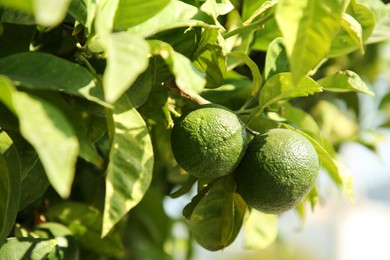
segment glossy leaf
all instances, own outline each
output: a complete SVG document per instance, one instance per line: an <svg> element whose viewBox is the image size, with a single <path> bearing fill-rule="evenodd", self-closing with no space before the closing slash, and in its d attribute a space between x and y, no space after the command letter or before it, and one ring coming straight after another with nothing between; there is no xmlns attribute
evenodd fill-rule
<svg viewBox="0 0 390 260"><path fill-rule="evenodd" d="M6 243L0 248L0 259L50 259L55 257L55 251L57 243L56 239L45 239L29 237L24 237L18 238L12 237L7 239Z"/></svg>
<svg viewBox="0 0 390 260"><path fill-rule="evenodd" d="M73 17L79 22L84 25L86 24L87 18L87 8L83 0L72 0L69 7L68 12L68 13Z"/></svg>
<svg viewBox="0 0 390 260"><path fill-rule="evenodd" d="M193 63L195 67L206 74L206 88L216 88L220 86L223 82L226 74L226 54L218 39L219 33L217 29L205 29L203 32L193 59Z"/></svg>
<svg viewBox="0 0 390 260"><path fill-rule="evenodd" d="M344 1L336 0L323 1L321 0L308 0L298 1L280 0L276 10L275 17L283 36L287 53L290 61L290 66L295 84L312 69L318 65L326 56L330 48L334 35L340 29L341 17L344 6Z"/></svg>
<svg viewBox="0 0 390 260"><path fill-rule="evenodd" d="M0 100L18 117L20 124L20 131L23 136L36 150L45 168L46 172L51 184L58 193L64 198L69 196L75 172L75 166L79 149L79 145L73 129L68 121L62 113L55 107L51 104L43 100L22 92L17 91L8 79L0 77L0 89L2 94Z"/></svg>
<svg viewBox="0 0 390 260"><path fill-rule="evenodd" d="M142 0L120 0L117 9L115 16L114 25L114 30L125 30L133 26L141 23L145 21L154 16L168 5L172 0L150 0L146 1Z"/></svg>
<svg viewBox="0 0 390 260"><path fill-rule="evenodd" d="M25 53L20 53L0 59L0 74L6 75L18 84L26 88L37 90L48 90L63 91L69 94L76 95L104 105L102 92L93 75L84 68L76 64L46 53L32 52L23 52Z"/></svg>
<svg viewBox="0 0 390 260"><path fill-rule="evenodd" d="M340 71L330 76L317 80L317 82L324 90L334 92L358 92L363 93L369 95L373 97L376 95L366 84L360 77L359 75L352 71L347 70L345 71Z"/></svg>
<svg viewBox="0 0 390 260"><path fill-rule="evenodd" d="M156 33L161 31L180 27L203 26L209 26L205 22L198 20L191 20L197 14L198 10L197 8L191 5L175 0L171 0L169 4L160 12L148 20L138 25L132 27L127 30L134 34L144 37L150 36Z"/></svg>
<svg viewBox="0 0 390 260"><path fill-rule="evenodd" d="M97 254L100 254L108 256L120 256L122 253L122 247L120 235L117 231L114 231L104 238L101 238L102 218L102 214L96 209L85 204L68 201L53 205L46 211L45 215L52 221L56 221L62 223L70 229L75 239L79 242L81 246Z"/></svg>
<svg viewBox="0 0 390 260"><path fill-rule="evenodd" d="M273 243L276 239L278 232L278 216L276 215L265 214L258 211L252 209L248 217L245 221L244 226L244 248L254 250L259 250L264 249Z"/></svg>
<svg viewBox="0 0 390 260"><path fill-rule="evenodd" d="M107 66L104 73L103 82L105 98L109 103L114 103L132 85L137 78L147 67L149 59L148 60L149 46L145 40L137 36L135 36L127 32L120 32L110 34L107 51Z"/></svg>
<svg viewBox="0 0 390 260"><path fill-rule="evenodd" d="M266 80L270 78L274 75L280 73L289 71L289 64L283 41L283 38L279 37L270 43L270 44L267 51L264 72L264 79Z"/></svg>
<svg viewBox="0 0 390 260"><path fill-rule="evenodd" d="M352 203L354 202L353 187L353 177L348 169L339 161L335 159L328 153L326 149L310 136L307 134L299 130L287 125L283 126L289 129L293 130L301 134L309 140L313 145L317 152L320 162L321 166L325 168L329 174L334 183L342 188L346 194L348 198Z"/></svg>
<svg viewBox="0 0 390 260"><path fill-rule="evenodd" d="M260 106L262 110L274 103L284 99L289 99L297 97L312 95L317 92L321 92L322 90L321 86L309 77L305 76L295 85L293 81L293 77L291 73L281 73L275 75L266 82L262 88L260 94L259 98Z"/></svg>
<svg viewBox="0 0 390 260"><path fill-rule="evenodd" d="M209 185L212 185L208 191L200 200L193 209L189 222L189 228L197 242L206 249L213 251L221 250L233 242L240 229L246 208L246 203L242 202L240 197L236 198L237 194L234 193L235 186L234 181L232 176L227 176L216 181ZM239 198L239 202L235 200Z"/></svg>
<svg viewBox="0 0 390 260"><path fill-rule="evenodd" d="M161 41L155 40L150 40L149 42L151 49L152 55L160 55L168 66L170 70L175 77L176 85L181 89L187 92L201 92L206 84L206 81L201 73L194 67L189 59L183 55L174 51L172 47L168 44Z"/></svg>
<svg viewBox="0 0 390 260"><path fill-rule="evenodd" d="M153 153L153 148L146 124L136 109L132 107L126 96L124 96L116 103L112 116L110 128L114 129L111 134L112 142L111 146L109 163L107 168L106 191L103 224L102 235L106 236L116 223L122 219L129 210L139 203L149 186L152 178L153 164L154 160Z"/></svg>
<svg viewBox="0 0 390 260"><path fill-rule="evenodd" d="M361 24L355 19L350 15L344 13L342 17L342 21L341 24L343 28L350 36L360 50L362 54L364 54L362 28Z"/></svg>
<svg viewBox="0 0 390 260"><path fill-rule="evenodd" d="M11 231L14 225L19 208L19 201L21 189L20 185L21 179L21 170L18 153L13 142L6 132L0 130L0 201L0 248Z"/></svg>

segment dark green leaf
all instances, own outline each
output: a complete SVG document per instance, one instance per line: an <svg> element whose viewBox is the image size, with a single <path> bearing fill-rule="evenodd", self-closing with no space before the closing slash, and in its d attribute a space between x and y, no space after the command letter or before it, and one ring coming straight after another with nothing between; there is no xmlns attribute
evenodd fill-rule
<svg viewBox="0 0 390 260"><path fill-rule="evenodd" d="M112 116L112 122L110 126L112 130L111 136L112 140L109 164L107 168L106 193L102 235L105 236L114 226L132 208L141 200L149 186L152 178L153 164L153 148L146 124L136 109L132 107L126 96L124 96L116 103Z"/></svg>
<svg viewBox="0 0 390 260"><path fill-rule="evenodd" d="M366 94L374 97L375 93L365 84L358 74L352 71L347 70L345 71L338 71L337 73L327 77L317 80L317 82L324 90L334 92L358 92Z"/></svg>
<svg viewBox="0 0 390 260"><path fill-rule="evenodd" d="M210 184L211 186L207 193L199 201L194 208L190 218L189 228L195 239L200 245L209 250L214 251L220 250L232 243L237 235L242 223L246 208L246 204L241 200L234 191L235 189L235 184L232 176L227 176L216 181Z"/></svg>
<svg viewBox="0 0 390 260"><path fill-rule="evenodd" d="M260 105L262 110L274 103L284 99L289 99L297 97L312 95L317 92L321 92L322 90L321 86L309 77L305 76L295 85L293 81L293 77L291 73L281 73L275 75L268 80L264 85L261 90L259 99Z"/></svg>
<svg viewBox="0 0 390 260"><path fill-rule="evenodd" d="M6 243L0 248L0 259L14 260L19 259L33 259L31 260L40 259L49 259L55 257L55 251L57 243L56 239L44 239L38 238L26 237L18 238L12 237L7 239Z"/></svg>
<svg viewBox="0 0 390 260"><path fill-rule="evenodd" d="M133 107L137 108L145 103L147 100L151 91L153 83L153 78L150 66L145 72L141 74L130 88L126 93L126 94L129 99L129 100Z"/></svg>
<svg viewBox="0 0 390 260"><path fill-rule="evenodd" d="M125 30L131 27L139 24L153 17L167 6L172 0L150 0L146 1L142 0L120 0L118 6L115 16L114 25L114 30Z"/></svg>
<svg viewBox="0 0 390 260"><path fill-rule="evenodd" d="M36 30L35 26L31 26L15 24L3 23L3 32L0 38L0 58L14 54L20 52L28 51L35 32ZM2 64L0 59L0 70L4 69L4 64Z"/></svg>
<svg viewBox="0 0 390 260"><path fill-rule="evenodd" d="M51 206L45 214L51 221L57 221L68 227L71 231L75 239L79 242L81 246L95 253L110 256L120 256L123 251L119 232L114 231L104 238L101 238L102 218L102 214L97 210L84 204L68 201Z"/></svg>
<svg viewBox="0 0 390 260"><path fill-rule="evenodd" d="M0 100L18 117L20 124L20 130L22 135L36 150L44 166L50 182L57 192L64 198L69 196L75 171L75 166L79 149L79 145L73 129L64 115L55 107L51 104L41 99L16 90L16 89L8 79L4 77L0 77L0 89L2 94Z"/></svg>
<svg viewBox="0 0 390 260"><path fill-rule="evenodd" d="M319 64L326 56L330 48L335 33L339 30L341 22L341 17L344 7L344 1L336 0L330 0L326 1L318 0L304 0L298 1L280 0L276 10L275 17L283 36L286 49L289 59L294 82L296 83L305 75Z"/></svg>
<svg viewBox="0 0 390 260"><path fill-rule="evenodd" d="M7 23L23 25L34 25L35 23L34 17L32 16L28 13L22 12L18 10L14 9L3 9L3 11L4 12L0 13L0 21Z"/></svg>
<svg viewBox="0 0 390 260"><path fill-rule="evenodd" d="M0 130L0 248L11 231L14 225L19 207L20 191L21 171L18 154L13 142L8 135L4 131Z"/></svg>
<svg viewBox="0 0 390 260"><path fill-rule="evenodd" d="M264 79L267 80L276 74L289 71L289 67L288 58L285 49L283 41L283 38L279 37L270 43L270 44L267 51L264 72Z"/></svg>
<svg viewBox="0 0 390 260"><path fill-rule="evenodd" d="M93 75L84 68L76 64L54 56L49 54L34 52L26 52L12 55L2 59L0 59L0 74L4 74L22 86L30 89L63 91L69 94L80 96L92 101L102 104L103 102L103 96L101 88L97 84Z"/></svg>
<svg viewBox="0 0 390 260"><path fill-rule="evenodd" d="M105 98L109 103L114 103L130 87L141 73L147 68L149 59L148 60L149 47L148 43L143 39L137 36L135 36L127 32L119 32L117 33L113 33L108 37L107 60L107 66L104 73L103 82Z"/></svg>
<svg viewBox="0 0 390 260"><path fill-rule="evenodd" d="M69 7L68 12L73 18L82 24L85 25L87 20L87 8L83 0L72 0Z"/></svg>

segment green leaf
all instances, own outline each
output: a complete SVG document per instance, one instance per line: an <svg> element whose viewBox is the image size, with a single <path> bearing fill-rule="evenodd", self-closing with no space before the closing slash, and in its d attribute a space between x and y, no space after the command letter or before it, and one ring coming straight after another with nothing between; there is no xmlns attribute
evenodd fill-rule
<svg viewBox="0 0 390 260"><path fill-rule="evenodd" d="M317 82L324 90L334 92L358 92L366 94L374 97L375 93L370 89L360 77L359 75L352 71L347 70L345 71L340 71L330 76L317 80Z"/></svg>
<svg viewBox="0 0 390 260"><path fill-rule="evenodd" d="M35 20L33 16L28 13L15 9L9 9L5 8L4 10L3 8L1 13L0 11L0 19L3 23L7 23L23 25L35 25Z"/></svg>
<svg viewBox="0 0 390 260"><path fill-rule="evenodd" d="M287 119L290 122L309 135L314 139L320 144L324 143L323 142L323 139L321 133L321 131L317 123L311 115L305 111L299 108L293 106L288 103L284 104L283 105L284 109L283 110L283 117Z"/></svg>
<svg viewBox="0 0 390 260"><path fill-rule="evenodd" d="M133 107L137 108L144 104L147 100L152 89L153 83L153 79L154 81L152 74L151 69L149 66L148 69L140 75L134 83L126 93L126 94L130 101Z"/></svg>
<svg viewBox="0 0 390 260"><path fill-rule="evenodd" d="M114 30L125 30L131 27L141 23L155 16L159 12L167 6L172 0L150 0L146 1L142 0L120 0L115 16L114 23Z"/></svg>
<svg viewBox="0 0 390 260"><path fill-rule="evenodd" d="M0 77L0 89L2 94L0 100L18 117L20 124L20 131L23 136L36 150L45 168L46 172L51 184L61 197L65 198L69 196L74 176L76 163L79 147L74 131L64 115L55 107L51 104L43 100L22 92L17 91L10 81L4 77Z"/></svg>
<svg viewBox="0 0 390 260"><path fill-rule="evenodd" d="M18 153L13 142L6 132L0 130L0 201L0 247L1 249L5 240L13 228L19 208L19 202L21 189L20 185L21 179L21 170Z"/></svg>
<svg viewBox="0 0 390 260"><path fill-rule="evenodd" d="M38 238L26 237L18 238L12 237L7 239L6 243L0 248L0 259L7 259L11 260L16 259L50 259L55 257L55 251L57 243L56 239L44 239Z"/></svg>
<svg viewBox="0 0 390 260"><path fill-rule="evenodd" d="M83 25L86 25L87 17L87 8L83 0L72 0L69 7L68 12L70 15Z"/></svg>
<svg viewBox="0 0 390 260"><path fill-rule="evenodd" d="M4 74L13 80L16 84L21 85L26 88L38 90L48 90L63 91L69 94L79 96L103 105L107 105L103 101L103 94L93 75L84 68L76 64L46 53L32 52L26 52L24 53L20 53L0 59L0 74Z"/></svg>
<svg viewBox="0 0 390 260"><path fill-rule="evenodd" d="M220 250L226 247L234 241L241 227L246 208L246 205L238 195L234 192L235 186L234 180L232 176L228 176L215 181L210 184L211 186L207 193L203 196L193 209L189 222L189 228L195 239L201 246L211 251L215 251Z"/></svg>
<svg viewBox="0 0 390 260"><path fill-rule="evenodd" d="M156 33L170 29L181 27L210 26L206 23L202 21L190 19L197 15L198 9L191 5L175 0L171 0L169 4L160 12L148 20L140 24L135 26L128 29L128 31L134 34L138 35L142 37L146 37L151 36Z"/></svg>
<svg viewBox="0 0 390 260"><path fill-rule="evenodd" d="M280 0L273 0L269 1L264 1L259 8L256 9L252 14L243 24L247 26L247 25L254 24L258 25L258 23L260 20L261 22L264 17L274 13L276 7L279 1ZM256 3L257 6L259 2L260 1L256 2L251 3L251 4ZM250 1L246 1L246 2L250 3Z"/></svg>
<svg viewBox="0 0 390 260"><path fill-rule="evenodd" d="M105 72L104 71L103 83L106 100L110 103L115 103L125 92L137 78L147 67L149 59L148 60L149 46L145 40L137 36L135 36L127 32L117 32L119 33L114 33L109 36L109 42L107 52L107 66Z"/></svg>
<svg viewBox="0 0 390 260"><path fill-rule="evenodd" d="M84 204L69 201L53 205L47 211L45 215L52 221L57 221L63 224L69 228L76 241L78 241L81 246L97 254L108 256L119 257L123 252L120 234L118 231L114 231L104 238L101 238L102 218L102 214L94 208Z"/></svg>
<svg viewBox="0 0 390 260"><path fill-rule="evenodd" d="M154 159L153 154L153 148L146 124L136 109L132 107L126 96L124 96L116 103L112 116L112 122L110 127L114 129L111 136L112 140L109 163L107 168L106 191L102 236L106 236L116 223L125 216L129 210L139 203L149 186L152 178L153 164Z"/></svg>
<svg viewBox="0 0 390 260"><path fill-rule="evenodd" d="M280 0L276 10L275 17L283 36L287 53L290 61L290 66L293 76L293 81L296 83L313 68L315 67L326 57L331 45L335 33L339 30L341 22L341 17L344 7L344 1L340 0L331 0L327 1L317 0L304 0L298 1Z"/></svg>
<svg viewBox="0 0 390 260"><path fill-rule="evenodd" d="M326 169L334 183L339 186L342 187L347 196L351 203L355 202L354 201L353 188L353 177L351 173L342 163L335 159L328 153L326 149L310 136L303 132L288 125L283 125L284 127L297 132L301 134L311 142L316 150L322 167Z"/></svg>
<svg viewBox="0 0 390 260"><path fill-rule="evenodd" d="M206 29L202 33L202 35L193 59L193 63L195 67L206 74L206 88L216 88L220 86L223 82L226 74L226 55L220 41L222 39L218 39L220 35L217 29Z"/></svg>
<svg viewBox="0 0 390 260"><path fill-rule="evenodd" d="M170 70L175 77L176 85L181 89L187 92L195 92L197 93L202 91L206 83L206 81L198 70L194 67L189 59L183 55L179 53L174 51L172 47L168 44L161 41L155 40L150 40L149 43L151 50L152 55L160 55L168 66Z"/></svg>
<svg viewBox="0 0 390 260"><path fill-rule="evenodd" d="M244 248L252 250L259 250L264 249L270 245L276 240L278 232L278 215L264 214L255 210L251 210L249 216L244 223Z"/></svg>
<svg viewBox="0 0 390 260"><path fill-rule="evenodd" d="M305 76L295 85L293 81L293 77L291 73L283 73L277 74L270 78L264 85L261 90L259 98L259 103L262 110L274 103L284 99L288 99L305 96L312 95L317 92L321 92L322 90L321 86L309 77Z"/></svg>
<svg viewBox="0 0 390 260"><path fill-rule="evenodd" d="M362 54L364 54L362 30L362 27L360 23L350 15L346 13L344 13L342 17L342 21L341 24L343 28L349 35L358 47L360 50Z"/></svg>
<svg viewBox="0 0 390 260"><path fill-rule="evenodd" d="M267 80L276 74L290 71L289 68L288 58L285 49L283 41L283 38L279 37L278 37L270 43L266 54L266 58L264 70L264 79Z"/></svg>
<svg viewBox="0 0 390 260"><path fill-rule="evenodd" d="M379 0L374 0L376 1L371 0L367 1L368 0L365 0L360 2L370 9L374 16L375 24L374 29L372 33L369 38L368 38L366 43L375 43L390 39L390 32L388 29L390 26L390 15L389 17L390 9L390 5L386 4Z"/></svg>
<svg viewBox="0 0 390 260"><path fill-rule="evenodd" d="M49 186L50 184L48 180L45 172L41 162L38 160L28 172L26 177L23 180L21 184L21 193L20 200L19 211L25 208L42 196Z"/></svg>
<svg viewBox="0 0 390 260"><path fill-rule="evenodd" d="M241 60L245 64L247 65L250 70L251 71L253 80L252 95L253 96L257 95L258 91L259 91L263 81L261 74L257 65L249 56L241 52L230 52L232 53L228 53L228 57L234 57Z"/></svg>
<svg viewBox="0 0 390 260"><path fill-rule="evenodd" d="M221 15L224 15L230 12L234 7L229 0L219 0L218 2L215 0L207 0L200 6L200 10L212 17L215 23L215 24L220 25L220 24L217 18Z"/></svg>

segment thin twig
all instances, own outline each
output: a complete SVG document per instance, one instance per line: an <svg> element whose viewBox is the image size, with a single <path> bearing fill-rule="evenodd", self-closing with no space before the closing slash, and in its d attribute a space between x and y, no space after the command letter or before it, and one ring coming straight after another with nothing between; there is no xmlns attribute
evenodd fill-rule
<svg viewBox="0 0 390 260"><path fill-rule="evenodd" d="M168 82L164 82L163 85L172 91L189 100L194 103L201 105L207 104L211 103L211 102L205 99L196 93L194 92L188 92L184 90L179 88L175 83L171 81L166 81Z"/></svg>

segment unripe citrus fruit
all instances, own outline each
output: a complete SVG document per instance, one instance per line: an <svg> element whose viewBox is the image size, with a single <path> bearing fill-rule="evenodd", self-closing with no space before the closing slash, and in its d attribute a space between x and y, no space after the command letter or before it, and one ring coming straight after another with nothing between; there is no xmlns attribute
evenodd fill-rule
<svg viewBox="0 0 390 260"><path fill-rule="evenodd" d="M210 104L200 106L193 110L181 116L172 129L171 138L171 145L174 156L178 164L189 173L198 178L216 178L227 175L233 171L239 163L244 155L247 143L247 137L245 127L240 118L226 108L218 105Z"/></svg>
<svg viewBox="0 0 390 260"><path fill-rule="evenodd" d="M254 137L248 145L245 155L240 164L235 171L235 176L238 192L249 205L255 209L268 214L279 214L296 207L313 186L317 177L320 167L318 157L314 147L305 137L291 130L283 129L272 129L265 133Z"/></svg>

